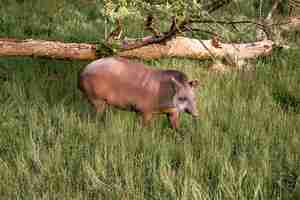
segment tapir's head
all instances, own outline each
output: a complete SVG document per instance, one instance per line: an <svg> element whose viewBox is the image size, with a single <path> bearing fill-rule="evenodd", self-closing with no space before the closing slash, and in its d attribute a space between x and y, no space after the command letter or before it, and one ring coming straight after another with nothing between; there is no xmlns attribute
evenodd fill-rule
<svg viewBox="0 0 300 200"><path fill-rule="evenodd" d="M174 78L171 78L172 83L175 90L175 94L173 98L173 103L178 111L181 112L186 112L190 114L194 117L198 117L198 112L197 108L196 97L194 92L194 88L195 88L199 85L199 81L197 80L186 80L182 82L180 82Z"/></svg>

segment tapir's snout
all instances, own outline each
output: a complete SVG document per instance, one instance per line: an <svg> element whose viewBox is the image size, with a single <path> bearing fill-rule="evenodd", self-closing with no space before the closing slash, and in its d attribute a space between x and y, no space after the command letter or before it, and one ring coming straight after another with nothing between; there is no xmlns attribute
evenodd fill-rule
<svg viewBox="0 0 300 200"><path fill-rule="evenodd" d="M198 118L199 117L199 113L197 112L195 113L194 113L191 115L195 118Z"/></svg>
<svg viewBox="0 0 300 200"><path fill-rule="evenodd" d="M190 114L195 118L198 118L199 116L199 114L197 110L194 112Z"/></svg>
<svg viewBox="0 0 300 200"><path fill-rule="evenodd" d="M191 116L195 118L199 117L199 113L197 109L193 109L193 110L187 108L186 110L185 108L185 112L191 115L193 115Z"/></svg>

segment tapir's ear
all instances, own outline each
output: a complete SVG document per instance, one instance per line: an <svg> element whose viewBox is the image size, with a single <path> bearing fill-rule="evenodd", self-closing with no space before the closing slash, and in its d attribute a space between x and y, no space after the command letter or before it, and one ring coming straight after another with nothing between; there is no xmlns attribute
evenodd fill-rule
<svg viewBox="0 0 300 200"><path fill-rule="evenodd" d="M200 85L200 81L196 79L194 80L189 81L189 85L193 88L195 88L199 86Z"/></svg>
<svg viewBox="0 0 300 200"><path fill-rule="evenodd" d="M175 90L177 91L181 88L183 87L181 83L177 81L173 76L171 79L171 81Z"/></svg>

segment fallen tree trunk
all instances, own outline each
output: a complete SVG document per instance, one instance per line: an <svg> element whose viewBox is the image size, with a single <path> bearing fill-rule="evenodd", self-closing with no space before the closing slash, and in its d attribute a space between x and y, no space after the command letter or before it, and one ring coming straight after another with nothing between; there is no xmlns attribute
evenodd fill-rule
<svg viewBox="0 0 300 200"><path fill-rule="evenodd" d="M290 17L285 21L280 24L280 28L283 30L287 31L291 31L300 30L300 16L292 16L294 17Z"/></svg>
<svg viewBox="0 0 300 200"><path fill-rule="evenodd" d="M42 57L58 59L83 60L92 60L97 58L96 53L96 45L92 44L78 43L66 43L55 41L34 40L32 39L21 40L6 38L0 38L0 56L27 56Z"/></svg>
<svg viewBox="0 0 300 200"><path fill-rule="evenodd" d="M134 57L147 59L167 57L173 57L190 58L203 60L213 58L211 57L223 58L227 56L236 58L240 59L255 58L259 56L264 56L270 54L272 50L272 46L273 42L269 40L260 41L258 42L238 44L232 44L218 43L218 45L213 45L213 40L200 40L183 37L178 37L167 42L165 45L157 44L148 45L138 49L132 49L134 50L120 52L119 55L127 57Z"/></svg>
<svg viewBox="0 0 300 200"><path fill-rule="evenodd" d="M273 41L267 40L257 42L240 44L227 44L218 42L218 45L215 45L213 40L200 40L183 37L176 37L162 43L146 45L132 49L128 48L128 41L122 42L116 55L130 58L153 59L157 59L165 57L194 58L192 59L210 59L214 57L222 58L227 56L240 59L254 58L271 54ZM0 56L25 56L44 57L56 59L87 60L93 60L107 55L100 52L96 44L78 43L66 43L55 41L32 40L34 39L21 40L4 38L0 39ZM149 37L141 39L143 40L149 38ZM137 42L141 40L133 40Z"/></svg>

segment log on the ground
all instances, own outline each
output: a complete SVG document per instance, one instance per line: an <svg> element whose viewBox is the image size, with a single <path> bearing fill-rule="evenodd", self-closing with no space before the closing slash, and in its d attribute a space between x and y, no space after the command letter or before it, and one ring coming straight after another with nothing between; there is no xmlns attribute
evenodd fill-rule
<svg viewBox="0 0 300 200"><path fill-rule="evenodd" d="M298 30L299 32L300 28L300 16L292 16L294 17L290 17L285 21L281 23L280 22L280 27L282 30L289 31L293 31Z"/></svg>
<svg viewBox="0 0 300 200"><path fill-rule="evenodd" d="M123 50L121 45L116 55L130 58L153 59L157 59L165 57L177 57L181 58L208 59L215 57L221 58L228 56L240 59L250 58L254 58L261 56L269 55L272 50L272 46L273 42L269 40L260 41L258 42L238 44L222 43L214 44L213 40L200 40L183 37L177 37L168 41L157 44L152 44L128 50L126 43L123 43ZM96 44L78 43L66 43L55 41L31 40L33 39L20 40L4 38L0 39L0 56L25 56L44 57L56 59L87 60L93 60L106 55L97 52Z"/></svg>
<svg viewBox="0 0 300 200"><path fill-rule="evenodd" d="M80 43L65 43L57 41L52 41L36 40L30 39L22 40L7 38L0 38L0 56L25 56L42 57L58 59L83 60L91 60L96 59L96 45L92 44Z"/></svg>
<svg viewBox="0 0 300 200"><path fill-rule="evenodd" d="M140 48L127 51L120 52L119 55L127 57L131 57L147 59L156 59L164 57L171 57L190 58L203 60L208 59L212 57L222 58L227 56L239 59L243 59L254 58L261 56L269 55L272 50L272 45L274 43L270 40L266 40L257 42L249 43L236 44L224 43L218 43L218 45L213 45L213 40L199 40L190 38L182 37L178 37L169 41L165 45L159 44L154 44L146 46Z"/></svg>

